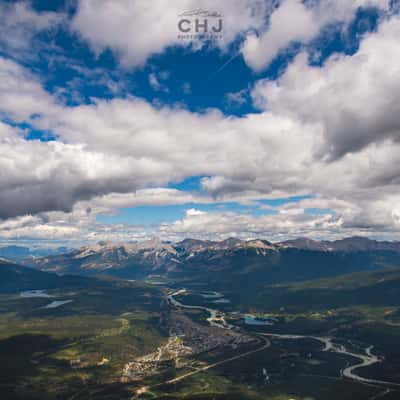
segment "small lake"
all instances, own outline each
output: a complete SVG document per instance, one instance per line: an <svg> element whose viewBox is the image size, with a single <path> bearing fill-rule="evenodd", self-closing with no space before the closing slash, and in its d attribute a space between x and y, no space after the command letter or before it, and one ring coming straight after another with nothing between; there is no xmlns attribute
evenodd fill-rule
<svg viewBox="0 0 400 400"><path fill-rule="evenodd" d="M48 298L55 297L46 293L45 294L45 290L31 290L27 291L24 291L20 293L20 297L25 298Z"/></svg>
<svg viewBox="0 0 400 400"><path fill-rule="evenodd" d="M61 306L72 302L74 300L64 300L62 301L54 301L50 303L43 307L41 308L48 309L52 309L57 308Z"/></svg>
<svg viewBox="0 0 400 400"><path fill-rule="evenodd" d="M276 319L272 317L259 317L251 315L246 315L245 317L244 315L244 320L245 324L250 325L258 326L262 326L273 325L276 321Z"/></svg>
<svg viewBox="0 0 400 400"><path fill-rule="evenodd" d="M215 299L222 298L223 296L221 293L217 292L202 292L204 293L200 293L200 296L206 299Z"/></svg>
<svg viewBox="0 0 400 400"><path fill-rule="evenodd" d="M216 300L211 301L213 302L211 303L221 304L226 303L230 303L230 300L225 298L220 298Z"/></svg>

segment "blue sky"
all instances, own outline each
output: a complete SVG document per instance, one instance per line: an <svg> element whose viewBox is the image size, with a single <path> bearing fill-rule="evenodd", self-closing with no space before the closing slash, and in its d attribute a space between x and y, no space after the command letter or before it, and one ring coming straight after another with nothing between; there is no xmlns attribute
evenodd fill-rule
<svg viewBox="0 0 400 400"><path fill-rule="evenodd" d="M24 58L23 65L39 74L47 90L56 95L61 88L67 92L62 95L62 100L69 104L90 103L93 98L109 98L133 95L155 104L170 105L178 104L191 110L200 112L210 108L216 108L228 115L244 115L251 112L260 112L253 105L248 93L256 82L261 79L276 79L299 52L307 46L313 54L319 54L310 59L310 63L321 65L332 53L354 54L363 35L376 29L380 12L375 8L359 8L356 13L353 20L348 24L339 23L330 25L323 30L307 45L293 42L272 60L271 64L260 71L253 71L245 62L240 54L241 38L236 39L224 52L206 43L202 49L194 50L175 45L167 48L162 53L150 56L140 68L121 68L115 54L109 49L105 49L99 54L94 54L88 45L67 29L62 28L39 33L37 39L39 43L38 57ZM77 11L74 2L45 0L32 2L32 8L40 12L51 11L68 12L71 16ZM243 105L228 100L228 94L246 91ZM99 78L112 80L119 85L117 93L113 93ZM148 78L151 74L155 74L161 85L160 89L152 87ZM84 70L92 75L88 80ZM8 57L7 50L0 53ZM51 49L44 45L51 42Z"/></svg>
<svg viewBox="0 0 400 400"><path fill-rule="evenodd" d="M13 237L9 229L2 236L1 221L26 221L20 226L25 238L47 230L77 232L86 239L90 230L102 232L112 225L141 226L138 236L158 230L160 224L179 226L181 235L205 234L193 224L210 215L242 224L226 228L220 235L294 235L298 234L339 235L339 225L352 232L373 232L378 223L372 217L377 207L386 207L384 236L396 226L395 190L385 175L394 156L362 160L371 157L369 147L393 138L391 133L372 132L371 114L355 107L361 93L378 102L380 90L390 79L382 68L382 80L366 91L354 73L369 70L377 53L385 48L384 41L397 25L398 1L318 2L296 0L236 2L201 0L167 6L157 1L151 14L140 2L132 1L125 14L120 12L119 5L107 1L99 8L91 1L5 1L0 7L0 66L13 84L3 89L9 100L0 101L1 128L8 139L2 144L12 154L26 154L25 160L3 165L10 178L0 196L6 206L0 215L0 239ZM213 40L183 41L178 38L177 18L187 4L206 9L212 7L221 13L224 25L221 38ZM375 120L386 130L384 121L396 99L393 94L383 109L379 103ZM364 166L376 162L384 175L365 180ZM338 173L346 177L336 191L330 183ZM251 231L241 231L246 217ZM347 97L346 86L354 97L354 104ZM364 60L365 66L357 69L356 60ZM32 201L14 200L14 196L28 198ZM22 179L16 171L27 171ZM344 100L336 106L335 98Z"/></svg>
<svg viewBox="0 0 400 400"><path fill-rule="evenodd" d="M122 209L117 215L99 215L97 221L108 224L118 223L139 224L158 224L168 222L172 222L183 218L185 210L194 208L201 211L210 212L226 212L247 214L256 216L276 214L277 212L274 208L287 204L298 202L305 199L309 199L313 196L297 196L284 198L258 200L250 205L241 204L236 202L215 202L211 204L191 203L187 203L183 205L149 206L140 206L132 208L128 208ZM309 208L304 211L312 214L327 213L332 213L332 210L324 209ZM271 207L269 208L262 208L263 204ZM189 188L182 188L183 191Z"/></svg>

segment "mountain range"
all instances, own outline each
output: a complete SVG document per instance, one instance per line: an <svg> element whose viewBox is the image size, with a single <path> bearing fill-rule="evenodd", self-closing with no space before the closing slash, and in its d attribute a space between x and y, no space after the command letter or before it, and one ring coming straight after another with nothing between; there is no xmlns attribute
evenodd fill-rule
<svg viewBox="0 0 400 400"><path fill-rule="evenodd" d="M361 271L400 266L400 242L378 241L360 237L351 237L334 241L319 241L303 238L276 243L260 239L246 240L231 238L221 241L186 239L178 243L163 242L157 239L141 242L118 243L102 242L77 249L65 254L29 259L26 264L44 271L56 272L60 274L75 274L92 275L105 274L128 279L140 279L155 275L177 279L208 281L212 286L242 284L244 278L247 283L296 281L320 278Z"/></svg>
<svg viewBox="0 0 400 400"><path fill-rule="evenodd" d="M51 289L65 287L87 287L95 280L87 277L65 275L61 276L51 273L40 271L16 264L13 262L3 258L0 258L0 293L9 293L17 291L44 289Z"/></svg>
<svg viewBox="0 0 400 400"><path fill-rule="evenodd" d="M15 264L8 260L0 258L0 293L22 290L77 286L82 287L95 285L94 276L103 275L128 279L166 279L167 283L179 287L203 287L228 293L232 302L263 309L267 306L272 310L282 307L292 310L300 308L318 309L321 304L325 307L337 307L349 304L368 304L397 305L400 286L400 243L378 241L357 237L333 241L315 241L303 238L277 243L272 243L265 240L254 240L246 241L233 238L221 241L209 241L189 239L173 244L155 239L144 242L121 243L103 242L81 248L62 255L53 255L25 260L25 266ZM27 268L28 263L32 268Z"/></svg>
<svg viewBox="0 0 400 400"><path fill-rule="evenodd" d="M42 257L47 255L51 255L64 254L72 250L67 247L63 246L53 248L47 247L32 247L17 245L4 245L0 247L0 257L6 258L11 260L18 261L31 257Z"/></svg>

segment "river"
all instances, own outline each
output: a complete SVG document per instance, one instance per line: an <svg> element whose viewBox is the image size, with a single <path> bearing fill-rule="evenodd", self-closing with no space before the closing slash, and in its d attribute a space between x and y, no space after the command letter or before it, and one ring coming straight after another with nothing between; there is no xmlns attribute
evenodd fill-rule
<svg viewBox="0 0 400 400"><path fill-rule="evenodd" d="M284 340L286 339L294 340L313 339L320 342L325 346L321 351L347 355L359 360L357 363L347 367L340 371L340 375L349 379L366 384L379 385L400 388L400 384L381 380L365 378L356 374L355 370L383 362L383 358L372 353L374 347L370 345L364 349L364 354L356 353L349 350L342 344L337 344L333 342L334 338L330 337L306 335L288 334L282 334L259 332L258 334L265 336ZM180 289L167 296L169 302L174 306L187 309L196 309L205 311L209 313L207 321L210 325L224 329L238 328L226 322L224 313L218 310L203 306L195 305L187 305L175 299L175 296L182 295L189 292L185 289Z"/></svg>
<svg viewBox="0 0 400 400"><path fill-rule="evenodd" d="M187 289L181 289L167 296L169 302L173 305L177 307L189 309L196 309L208 312L210 316L205 320L212 326L221 328L226 329L233 329L235 325L228 324L225 319L225 317L223 313L216 309L212 309L204 306L191 305L187 305L180 302L173 297L176 296L187 293Z"/></svg>

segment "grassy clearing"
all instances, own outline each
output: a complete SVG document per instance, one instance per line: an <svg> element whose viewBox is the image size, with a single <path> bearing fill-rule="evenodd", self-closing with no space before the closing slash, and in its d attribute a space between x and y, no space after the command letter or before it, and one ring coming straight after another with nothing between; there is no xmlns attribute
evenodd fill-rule
<svg viewBox="0 0 400 400"><path fill-rule="evenodd" d="M54 399L65 398L86 388L90 392L99 385L110 384L118 382L125 364L135 358L153 351L166 340L158 328L160 295L158 290L144 286L105 282L100 287L53 293L56 298L46 299L41 298L25 299L15 295L0 295L0 309L6 312L0 313L0 389L8 390L5 398L16 399ZM72 297L73 302L54 309L45 309L39 308L51 301Z"/></svg>

